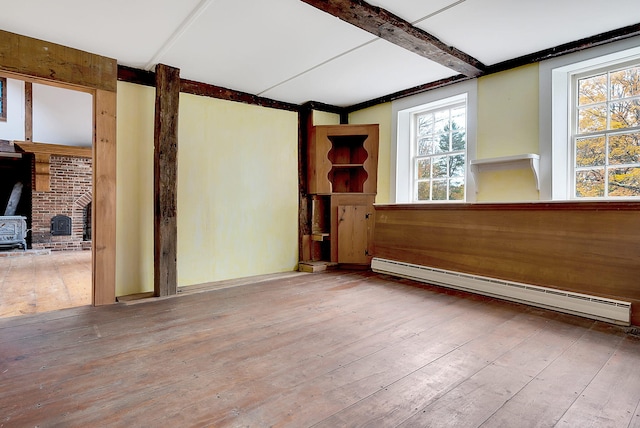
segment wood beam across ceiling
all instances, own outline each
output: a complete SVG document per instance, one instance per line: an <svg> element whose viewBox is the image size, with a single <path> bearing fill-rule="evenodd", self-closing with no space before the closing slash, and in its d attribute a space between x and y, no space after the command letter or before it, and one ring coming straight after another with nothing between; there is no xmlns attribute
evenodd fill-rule
<svg viewBox="0 0 640 428"><path fill-rule="evenodd" d="M485 66L481 62L465 53L447 45L434 36L412 25L408 22L386 10L369 4L361 0L301 0L304 2L385 40L442 65L468 77L476 77L484 73Z"/></svg>

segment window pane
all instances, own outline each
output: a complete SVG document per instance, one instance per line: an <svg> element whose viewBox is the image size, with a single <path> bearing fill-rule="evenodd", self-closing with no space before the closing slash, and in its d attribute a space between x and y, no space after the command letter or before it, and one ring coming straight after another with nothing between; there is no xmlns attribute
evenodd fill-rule
<svg viewBox="0 0 640 428"><path fill-rule="evenodd" d="M452 130L464 130L466 127L466 106L461 106L451 110L451 126Z"/></svg>
<svg viewBox="0 0 640 428"><path fill-rule="evenodd" d="M576 142L576 166L580 167L591 166L601 166L605 165L605 136L600 137L577 139Z"/></svg>
<svg viewBox="0 0 640 428"><path fill-rule="evenodd" d="M619 99L636 95L640 95L640 66L636 66L619 71L611 73L611 99Z"/></svg>
<svg viewBox="0 0 640 428"><path fill-rule="evenodd" d="M596 103L605 102L607 101L607 78L605 74L595 76L578 80L578 105L582 106Z"/></svg>
<svg viewBox="0 0 640 428"><path fill-rule="evenodd" d="M431 177L430 164L430 160L428 159L421 159L417 161L417 165L416 169L417 173L417 179L428 179Z"/></svg>
<svg viewBox="0 0 640 428"><path fill-rule="evenodd" d="M640 168L617 168L609 170L609 184L608 188L609 192L609 196L640 196Z"/></svg>
<svg viewBox="0 0 640 428"><path fill-rule="evenodd" d="M449 200L464 200L464 180L461 178L456 178L451 180L450 179L449 188Z"/></svg>
<svg viewBox="0 0 640 428"><path fill-rule="evenodd" d="M449 177L463 177L465 169L465 155L460 154L458 155L454 155L449 158Z"/></svg>
<svg viewBox="0 0 640 428"><path fill-rule="evenodd" d="M578 114L578 133L590 132L604 130L606 127L606 105L599 105L593 106L587 108L579 109Z"/></svg>
<svg viewBox="0 0 640 428"><path fill-rule="evenodd" d="M421 201L425 201L430 200L430 183L429 181L425 181L423 182L418 182L417 196L417 200Z"/></svg>
<svg viewBox="0 0 640 428"><path fill-rule="evenodd" d="M445 178L448 176L447 169L447 157L438 157L433 159L433 173L432 171L433 178Z"/></svg>
<svg viewBox="0 0 640 428"><path fill-rule="evenodd" d="M576 197L600 197L604 196L604 169L595 169L597 170L579 171L576 174Z"/></svg>
<svg viewBox="0 0 640 428"><path fill-rule="evenodd" d="M631 134L614 135L609 138L609 163L615 165L640 163L640 133L633 133Z"/></svg>
<svg viewBox="0 0 640 428"><path fill-rule="evenodd" d="M435 125L434 132L438 134L444 133L445 131L448 132L449 126L449 109L445 109L447 110L443 110L435 112Z"/></svg>
<svg viewBox="0 0 640 428"><path fill-rule="evenodd" d="M416 201L449 200L464 200L466 165L466 105L457 101L449 105L440 104L434 109L416 113L415 118L415 145L412 153L415 171L413 175L413 181L414 197Z"/></svg>
<svg viewBox="0 0 640 428"><path fill-rule="evenodd" d="M428 135L433 133L434 121L434 114L425 114L417 117L417 132L418 136L423 136Z"/></svg>
<svg viewBox="0 0 640 428"><path fill-rule="evenodd" d="M418 139L417 156L423 156L430 155L435 153L434 140L432 136L428 137Z"/></svg>
<svg viewBox="0 0 640 428"><path fill-rule="evenodd" d="M432 200L447 200L447 185L446 181L434 181L433 184L433 191Z"/></svg>
<svg viewBox="0 0 640 428"><path fill-rule="evenodd" d="M630 127L640 126L640 100L634 100L632 101L611 103L610 108L611 117L610 122L610 129L618 129Z"/></svg>
<svg viewBox="0 0 640 428"><path fill-rule="evenodd" d="M441 134L437 136L436 137L437 144L434 145L434 153L445 153L450 151L450 135L447 131L447 133Z"/></svg>
<svg viewBox="0 0 640 428"><path fill-rule="evenodd" d="M452 150L456 151L459 150L465 150L466 146L466 135L464 131L454 129L454 130L452 134Z"/></svg>

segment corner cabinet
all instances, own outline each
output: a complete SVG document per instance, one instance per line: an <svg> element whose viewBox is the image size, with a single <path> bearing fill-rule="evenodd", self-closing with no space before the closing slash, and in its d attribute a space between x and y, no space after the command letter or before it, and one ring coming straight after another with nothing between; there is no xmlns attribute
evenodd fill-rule
<svg viewBox="0 0 640 428"><path fill-rule="evenodd" d="M308 192L311 197L311 256L313 261L327 261L342 264L369 265L372 257L373 206L377 189L377 174L379 129L376 125L333 125L312 127L308 144Z"/></svg>

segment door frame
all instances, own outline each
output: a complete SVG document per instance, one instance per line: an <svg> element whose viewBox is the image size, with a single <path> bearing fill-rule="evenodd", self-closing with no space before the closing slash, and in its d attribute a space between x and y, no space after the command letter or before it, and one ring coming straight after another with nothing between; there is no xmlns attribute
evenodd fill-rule
<svg viewBox="0 0 640 428"><path fill-rule="evenodd" d="M116 224L116 123L117 63L115 59L108 58L60 45L0 30L0 72L4 75L26 81L51 85L90 93L93 97L93 151L92 232L92 304L96 306L115 303Z"/></svg>

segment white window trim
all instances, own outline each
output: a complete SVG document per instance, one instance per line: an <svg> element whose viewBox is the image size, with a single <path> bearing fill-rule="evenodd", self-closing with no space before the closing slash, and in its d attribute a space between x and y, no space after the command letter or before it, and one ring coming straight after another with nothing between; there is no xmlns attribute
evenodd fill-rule
<svg viewBox="0 0 640 428"><path fill-rule="evenodd" d="M392 103L392 129L390 201L398 203L414 203L412 191L413 181L412 173L413 169L411 152L412 148L412 137L411 133L413 113L426 109L425 105L430 104L429 108L436 106L438 102L442 101L443 105L449 103L453 98L466 96L467 102L467 153L465 177L465 201L431 201L418 203L445 203L476 202L476 186L470 171L470 161L476 158L477 101L477 78L467 81L441 88L398 100Z"/></svg>
<svg viewBox="0 0 640 428"><path fill-rule="evenodd" d="M574 200L570 192L572 179L570 175L572 170L571 137L571 104L569 100L572 87L572 76L580 72L603 67L608 65L631 60L640 56L640 36L629 39L593 48L572 54L541 62L539 68L539 137L540 159L540 200Z"/></svg>

